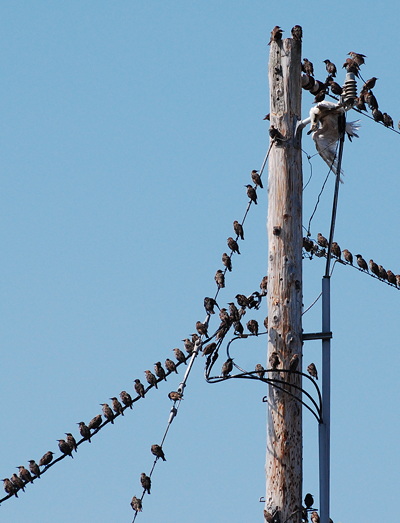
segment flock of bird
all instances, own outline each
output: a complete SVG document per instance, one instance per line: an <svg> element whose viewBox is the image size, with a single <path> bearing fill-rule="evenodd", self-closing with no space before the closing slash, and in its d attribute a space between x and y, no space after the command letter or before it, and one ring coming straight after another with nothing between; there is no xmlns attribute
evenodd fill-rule
<svg viewBox="0 0 400 523"><path fill-rule="evenodd" d="M328 75L324 83L314 78L314 64L305 57L302 64L302 71L307 77L303 85L304 89L309 90L315 95L314 102L317 103L324 100L329 91L334 95L342 95L343 89L334 79L337 73L337 68L335 64L328 59L324 60L326 71ZM367 105L370 109L374 120L378 122L382 122L385 126L393 128L393 119L389 114L380 110L377 100L372 90L375 86L378 77L373 77L365 82L358 97L353 100L353 106L360 111L367 111ZM349 52L348 57L342 66L347 72L352 73L361 78L360 71L360 67L364 65L366 56L364 54L353 52ZM271 32L271 36L268 46L273 41L277 42L281 40L283 35L283 31L279 26L275 26ZM303 35L301 26L297 25L291 29L292 38L296 41L301 41ZM398 126L400 130L400 120Z"/></svg>
<svg viewBox="0 0 400 523"><path fill-rule="evenodd" d="M377 277L381 280L400 288L400 274L394 274L391 270L387 270L381 265L375 263L373 259L370 259L368 264L361 254L355 254L357 265L360 269ZM303 247L305 251L320 257L323 257L327 255L326 250L329 246L328 240L321 233L317 233L317 242L313 242L310 238L306 237L303 238ZM354 258L352 253L347 249L341 249L337 242L332 242L331 249L331 254L343 263L346 262L351 265L353 265Z"/></svg>
<svg viewBox="0 0 400 523"><path fill-rule="evenodd" d="M294 512L292 516L296 514L301 513L302 523L308 523L308 514L310 514L311 523L320 523L320 518L317 511L314 507L313 509L314 499L311 493L306 493L304 500L304 506ZM275 512L271 514L268 510L264 510L264 518L267 523L273 523L279 520L279 515ZM332 519L329 517L329 523L333 523Z"/></svg>

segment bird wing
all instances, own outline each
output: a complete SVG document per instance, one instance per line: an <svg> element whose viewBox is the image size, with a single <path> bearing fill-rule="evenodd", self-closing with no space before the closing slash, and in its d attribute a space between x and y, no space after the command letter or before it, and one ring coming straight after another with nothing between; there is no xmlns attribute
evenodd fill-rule
<svg viewBox="0 0 400 523"><path fill-rule="evenodd" d="M322 158L332 170L337 175L337 143L339 138L338 135L338 130L337 126L325 125L314 132L312 136L315 143L316 148L319 154Z"/></svg>

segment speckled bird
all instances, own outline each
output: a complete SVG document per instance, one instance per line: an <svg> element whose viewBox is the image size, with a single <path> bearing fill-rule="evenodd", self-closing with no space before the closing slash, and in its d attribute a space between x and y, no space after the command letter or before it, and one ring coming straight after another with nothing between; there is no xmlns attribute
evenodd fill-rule
<svg viewBox="0 0 400 523"><path fill-rule="evenodd" d="M120 401L115 397L111 397L110 399L112 402L112 408L115 413L115 414L119 414L124 415L123 407Z"/></svg>
<svg viewBox="0 0 400 523"><path fill-rule="evenodd" d="M363 65L365 62L364 58L367 56L360 53L350 52L348 54L357 64L359 66Z"/></svg>
<svg viewBox="0 0 400 523"><path fill-rule="evenodd" d="M228 237L227 242L227 244L229 248L232 252L237 252L235 253L240 254L238 244L232 237Z"/></svg>
<svg viewBox="0 0 400 523"><path fill-rule="evenodd" d="M112 410L108 404L106 403L104 403L99 405L103 406L102 407L102 411L105 418L113 424L114 422L114 414Z"/></svg>
<svg viewBox="0 0 400 523"><path fill-rule="evenodd" d="M233 322L234 334L238 336L242 336L244 332L244 328L241 322L239 321Z"/></svg>
<svg viewBox="0 0 400 523"><path fill-rule="evenodd" d="M60 451L65 455L68 455L72 457L73 459L72 450L71 446L63 439L59 439L61 440L57 440Z"/></svg>
<svg viewBox="0 0 400 523"><path fill-rule="evenodd" d="M188 338L186 338L182 340L184 343L184 347L187 353L188 352L190 354L193 352L195 344Z"/></svg>
<svg viewBox="0 0 400 523"><path fill-rule="evenodd" d="M199 335L208 337L208 327L207 322L203 323L201 321L197 321L196 324L196 329Z"/></svg>
<svg viewBox="0 0 400 523"><path fill-rule="evenodd" d="M291 30L291 32L293 39L297 41L301 41L303 36L303 34L302 27L299 25L295 25Z"/></svg>
<svg viewBox="0 0 400 523"><path fill-rule="evenodd" d="M371 259L369 261L369 267L372 273L379 277L379 268L377 264Z"/></svg>
<svg viewBox="0 0 400 523"><path fill-rule="evenodd" d="M207 314L215 314L214 307L217 306L216 300L210 297L205 297L203 302L205 310Z"/></svg>
<svg viewBox="0 0 400 523"><path fill-rule="evenodd" d="M14 496L18 498L17 492L18 490L16 487L9 478L4 478L2 479L3 483L3 487L6 493L9 494L13 494Z"/></svg>
<svg viewBox="0 0 400 523"><path fill-rule="evenodd" d="M329 76L335 77L337 72L337 69L334 63L333 63L328 59L327 59L322 62L324 62L326 66L326 70Z"/></svg>
<svg viewBox="0 0 400 523"><path fill-rule="evenodd" d="M161 446L157 444L153 444L151 447L151 450L152 454L159 458L160 458L164 461L166 461L166 459L163 451Z"/></svg>
<svg viewBox="0 0 400 523"><path fill-rule="evenodd" d="M248 303L248 300L246 296L242 294L237 294L235 297L239 306L243 308L247 307Z"/></svg>
<svg viewBox="0 0 400 523"><path fill-rule="evenodd" d="M260 175L257 170L252 170L251 173L251 177L254 184L258 186L262 189L263 187L262 181Z"/></svg>
<svg viewBox="0 0 400 523"><path fill-rule="evenodd" d="M314 378L318 380L318 374L317 369L314 363L310 363L307 368L308 373Z"/></svg>
<svg viewBox="0 0 400 523"><path fill-rule="evenodd" d="M39 462L39 466L46 466L51 463L51 462L53 459L53 455L54 453L50 451L47 451L42 457Z"/></svg>
<svg viewBox="0 0 400 523"><path fill-rule="evenodd" d="M158 389L157 380L155 375L149 370L145 370L144 372L146 376L146 380L151 386L155 386L156 389Z"/></svg>
<svg viewBox="0 0 400 523"><path fill-rule="evenodd" d="M77 452L77 444L75 439L72 433L65 433L66 437L67 435L66 441L73 451Z"/></svg>
<svg viewBox="0 0 400 523"><path fill-rule="evenodd" d="M332 242L331 247L331 253L335 256L340 259L341 257L341 250L337 242Z"/></svg>
<svg viewBox="0 0 400 523"><path fill-rule="evenodd" d="M135 512L142 512L142 503L141 499L136 497L137 496L133 496L131 501L130 504L132 508Z"/></svg>
<svg viewBox="0 0 400 523"><path fill-rule="evenodd" d="M121 391L120 394L119 393L122 402L125 406L129 406L131 410L133 401L131 395L126 391Z"/></svg>
<svg viewBox="0 0 400 523"><path fill-rule="evenodd" d="M260 284L261 294L262 296L266 296L267 295L268 285L268 276L264 276L261 281Z"/></svg>
<svg viewBox="0 0 400 523"><path fill-rule="evenodd" d="M248 184L245 186L247 189L247 195L252 202L254 202L254 204L257 204L257 195L256 191L252 185Z"/></svg>
<svg viewBox="0 0 400 523"><path fill-rule="evenodd" d="M368 272L369 272L367 263L364 258L363 258L361 254L356 254L357 261L357 265L362 269L367 271Z"/></svg>
<svg viewBox="0 0 400 523"><path fill-rule="evenodd" d="M391 116L385 112L383 112L383 122L385 126L385 127L389 127L394 128L394 125L393 120Z"/></svg>
<svg viewBox="0 0 400 523"><path fill-rule="evenodd" d="M183 363L186 364L186 357L182 351L178 348L173 348L175 349L172 349L176 358L179 363Z"/></svg>
<svg viewBox="0 0 400 523"><path fill-rule="evenodd" d="M146 491L149 495L150 494L151 484L151 478L144 473L141 473L141 479L140 477L141 484L146 494Z"/></svg>
<svg viewBox="0 0 400 523"><path fill-rule="evenodd" d="M310 62L307 58L303 58L303 63L302 61L301 67L302 71L309 76L313 76L314 74L314 70L312 62Z"/></svg>
<svg viewBox="0 0 400 523"><path fill-rule="evenodd" d="M388 280L388 277L387 272L382 265L378 265L379 274L379 278L383 280Z"/></svg>
<svg viewBox="0 0 400 523"><path fill-rule="evenodd" d="M40 476L40 469L35 460L29 460L29 469L31 473L35 476L39 478Z"/></svg>
<svg viewBox="0 0 400 523"><path fill-rule="evenodd" d="M320 233L318 233L317 236L317 243L322 247L328 247L328 240Z"/></svg>
<svg viewBox="0 0 400 523"><path fill-rule="evenodd" d="M389 283L396 285L396 277L392 271L391 270L387 270L387 279Z"/></svg>
<svg viewBox="0 0 400 523"><path fill-rule="evenodd" d="M178 374L178 372L176 366L176 365L171 359L167 358L165 361L165 365L166 369L170 372L174 372Z"/></svg>
<svg viewBox="0 0 400 523"><path fill-rule="evenodd" d="M280 363L280 361L278 353L276 351L272 351L269 358L269 363L270 367L272 370L276 370Z"/></svg>
<svg viewBox="0 0 400 523"><path fill-rule="evenodd" d="M260 364L258 362L255 367L255 371L256 371L259 378L264 378L265 372L265 371L264 367Z"/></svg>
<svg viewBox="0 0 400 523"><path fill-rule="evenodd" d="M90 430L88 426L82 421L78 423L79 427L79 431L82 438L91 442L90 436L91 436Z"/></svg>
<svg viewBox="0 0 400 523"><path fill-rule="evenodd" d="M317 512L316 511L312 511L310 517L311 523L320 523L320 518Z"/></svg>
<svg viewBox="0 0 400 523"><path fill-rule="evenodd" d="M233 368L233 360L232 358L228 358L224 363L222 366L221 373L221 375L224 377L222 378L227 378L232 370Z"/></svg>
<svg viewBox="0 0 400 523"><path fill-rule="evenodd" d="M182 393L177 391L170 391L172 392L168 393L168 396L171 401L177 401L182 399Z"/></svg>
<svg viewBox="0 0 400 523"><path fill-rule="evenodd" d="M225 277L223 271L220 269L218 269L215 274L214 278L219 289L225 287Z"/></svg>
<svg viewBox="0 0 400 523"><path fill-rule="evenodd" d="M293 372L297 370L299 363L299 358L298 354L294 354L291 358L289 362L289 371Z"/></svg>
<svg viewBox="0 0 400 523"><path fill-rule="evenodd" d="M353 265L353 256L351 252L347 249L343 249L342 253L345 260L346 261L349 263Z"/></svg>
<svg viewBox="0 0 400 523"><path fill-rule="evenodd" d="M229 308L229 316L228 314L229 322L232 323L240 320L240 317L239 312L236 306L233 302L229 302L228 304Z"/></svg>
<svg viewBox="0 0 400 523"><path fill-rule="evenodd" d="M277 42L281 40L283 31L279 26L275 26L271 32L270 39L270 40L268 44L269 46L273 41Z"/></svg>
<svg viewBox="0 0 400 523"><path fill-rule="evenodd" d="M16 490L20 490L21 488L24 492L25 490L25 483L21 478L16 475L18 474L13 473L10 479L14 486L15 486Z"/></svg>
<svg viewBox="0 0 400 523"><path fill-rule="evenodd" d="M259 327L258 322L254 319L252 319L247 322L246 326L250 333L256 336L258 336Z"/></svg>
<svg viewBox="0 0 400 523"><path fill-rule="evenodd" d="M230 273L232 270L232 263L231 258L228 254L224 252L222 255L222 262L223 264L228 270Z"/></svg>
<svg viewBox="0 0 400 523"><path fill-rule="evenodd" d="M236 220L233 223L233 228L236 235L242 240L244 240L244 230L242 225Z"/></svg>
<svg viewBox="0 0 400 523"><path fill-rule="evenodd" d="M362 91L365 91L370 90L374 88L377 80L379 78L375 77L372 77L365 82L362 88Z"/></svg>

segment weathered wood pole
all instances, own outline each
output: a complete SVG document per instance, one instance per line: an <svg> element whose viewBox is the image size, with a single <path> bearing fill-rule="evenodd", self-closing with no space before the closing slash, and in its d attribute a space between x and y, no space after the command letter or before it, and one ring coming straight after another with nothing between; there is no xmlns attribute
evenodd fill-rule
<svg viewBox="0 0 400 523"><path fill-rule="evenodd" d="M285 381L284 388L300 399L302 394L291 385L301 386L301 375L290 372L280 372L280 369L289 369L289 362L296 353L300 359L297 371L301 371L302 349L302 186L301 133L297 136L295 130L297 121L301 118L301 41L285 39L278 42L272 42L270 48L269 73L270 101L270 123L283 134L284 140L273 140L269 158L268 193L268 220L267 224L269 248L268 285L268 316L269 320L268 359L273 351L278 353L280 361L277 371L268 373L269 378ZM302 485L302 407L296 398L269 385L268 401L265 509L272 514L279 512L280 518L273 520L282 523L289 518L291 523L301 523Z"/></svg>

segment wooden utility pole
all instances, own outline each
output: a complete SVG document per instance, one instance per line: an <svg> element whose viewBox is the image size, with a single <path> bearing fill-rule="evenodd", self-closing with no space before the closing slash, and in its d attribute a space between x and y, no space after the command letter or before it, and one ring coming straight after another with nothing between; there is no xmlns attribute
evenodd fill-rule
<svg viewBox="0 0 400 523"><path fill-rule="evenodd" d="M278 389L273 385L269 385L268 403L265 509L274 516L273 522L301 523L302 485L302 406L296 398L301 398L301 392L292 385L302 386L301 374L279 371L288 368L294 354L299 356L297 371L301 371L302 349L302 188L301 135L296 135L296 125L301 116L301 40L285 39L271 44L269 67L270 109L270 123L284 136L283 140L273 139L269 159L268 194L268 240L269 244L268 291L268 316L269 320L268 359L273 351L278 353L280 361L277 371L268 373L268 378L286 382L278 384L293 395Z"/></svg>

